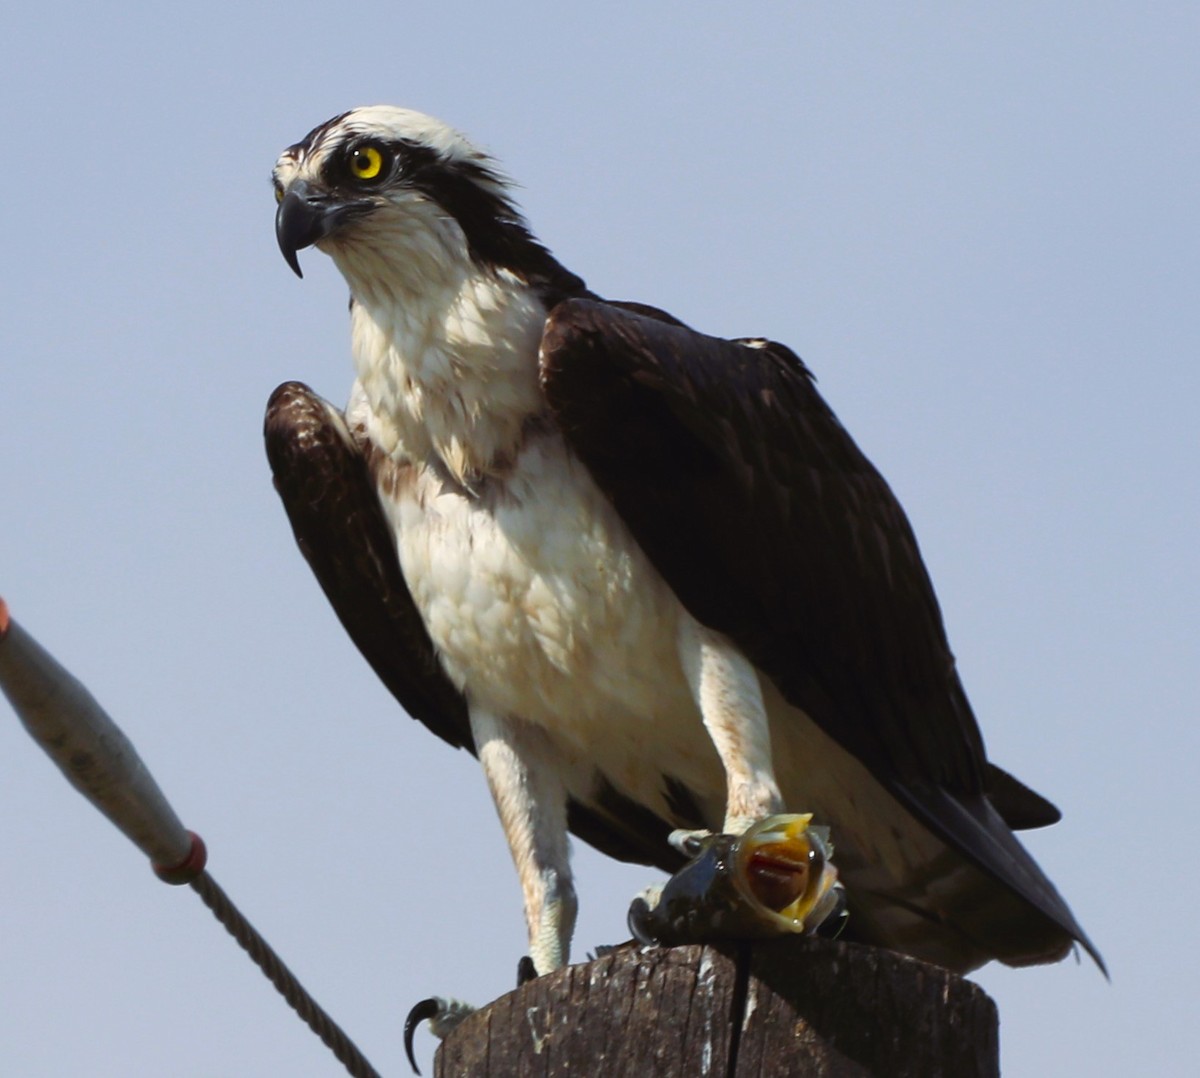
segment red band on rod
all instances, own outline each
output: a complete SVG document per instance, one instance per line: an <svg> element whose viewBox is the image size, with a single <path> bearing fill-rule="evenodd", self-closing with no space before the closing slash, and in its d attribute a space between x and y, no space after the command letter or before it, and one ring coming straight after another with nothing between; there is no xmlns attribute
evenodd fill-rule
<svg viewBox="0 0 1200 1078"><path fill-rule="evenodd" d="M203 840L193 832L189 831L191 847L187 856L176 865L168 866L156 864L152 865L153 870L160 879L169 884L178 885L189 883L203 873L206 865L207 853Z"/></svg>

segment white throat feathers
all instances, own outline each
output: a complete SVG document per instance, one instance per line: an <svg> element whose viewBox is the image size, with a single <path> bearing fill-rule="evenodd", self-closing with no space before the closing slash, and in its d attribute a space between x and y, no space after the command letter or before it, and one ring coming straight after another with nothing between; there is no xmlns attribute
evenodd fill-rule
<svg viewBox="0 0 1200 1078"><path fill-rule="evenodd" d="M378 289L359 288L352 257L335 257L355 292L351 313L353 358L369 410L371 439L395 461L406 459L443 466L453 481L470 490L485 478L503 473L517 454L529 421L544 407L538 383L538 351L546 310L531 288L507 270L491 271L471 265L465 251L457 268L443 264L426 277L421 295L380 295Z"/></svg>

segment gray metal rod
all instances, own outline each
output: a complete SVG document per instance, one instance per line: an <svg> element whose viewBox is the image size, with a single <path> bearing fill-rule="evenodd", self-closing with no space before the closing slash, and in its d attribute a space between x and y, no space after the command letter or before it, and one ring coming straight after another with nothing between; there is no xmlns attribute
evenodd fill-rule
<svg viewBox="0 0 1200 1078"><path fill-rule="evenodd" d="M10 617L5 603L0 598L0 687L31 736L44 749L68 780L144 852L157 867L166 868L184 863L192 849L192 840L130 742L88 690Z"/></svg>

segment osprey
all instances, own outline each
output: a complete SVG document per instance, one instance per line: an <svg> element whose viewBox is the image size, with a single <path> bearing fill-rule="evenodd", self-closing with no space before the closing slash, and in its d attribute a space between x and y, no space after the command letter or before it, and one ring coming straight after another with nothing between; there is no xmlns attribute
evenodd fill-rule
<svg viewBox="0 0 1200 1078"><path fill-rule="evenodd" d="M533 966L542 974L567 962L576 909L568 852L568 830L613 857L674 871L685 859L668 838L675 829L736 833L786 807L830 826L849 909L849 935L961 971L995 958L1013 966L1058 960L1078 941L1101 962L1067 905L1012 832L1057 821L1055 807L988 761L911 528L896 498L826 405L801 359L772 340L706 337L657 308L597 297L531 234L494 162L459 133L427 115L392 107L364 107L329 120L282 153L273 171L278 245L298 276L297 251L313 244L331 257L348 282L355 381L344 414L296 382L278 387L268 406L265 435L276 483L301 548L351 638L405 709L445 740L479 757L521 880Z"/></svg>

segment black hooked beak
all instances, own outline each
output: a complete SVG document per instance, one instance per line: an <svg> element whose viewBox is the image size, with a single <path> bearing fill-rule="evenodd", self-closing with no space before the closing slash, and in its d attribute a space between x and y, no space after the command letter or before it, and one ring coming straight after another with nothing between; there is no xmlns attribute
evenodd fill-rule
<svg viewBox="0 0 1200 1078"><path fill-rule="evenodd" d="M276 219L276 237L285 260L299 278L303 276L297 256L298 251L312 245L352 220L360 219L375 207L371 200L340 200L331 195L315 192L304 180L296 180L286 190L277 210Z"/></svg>

